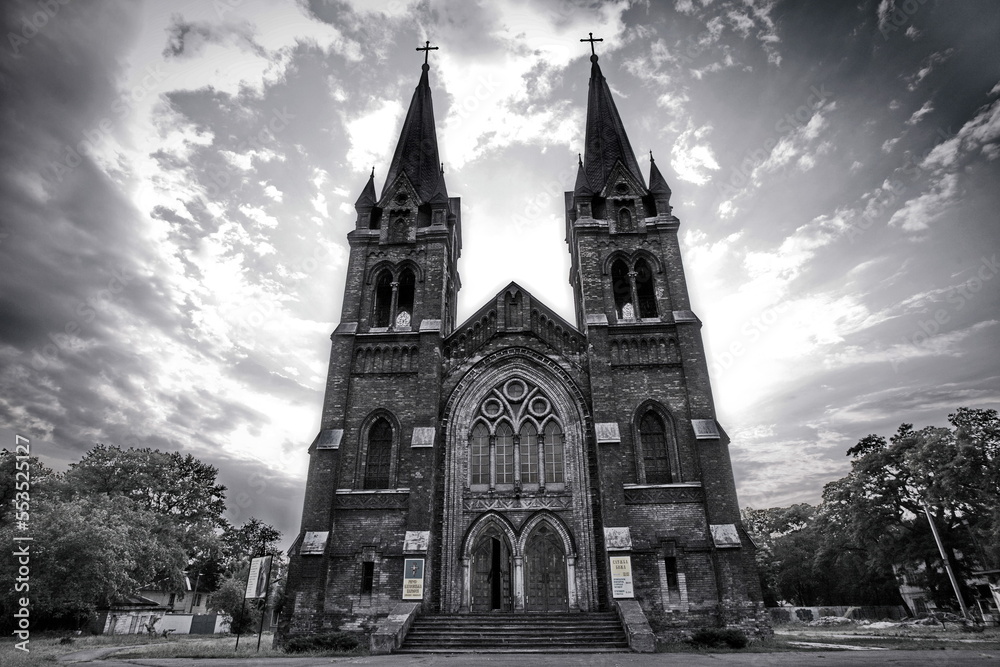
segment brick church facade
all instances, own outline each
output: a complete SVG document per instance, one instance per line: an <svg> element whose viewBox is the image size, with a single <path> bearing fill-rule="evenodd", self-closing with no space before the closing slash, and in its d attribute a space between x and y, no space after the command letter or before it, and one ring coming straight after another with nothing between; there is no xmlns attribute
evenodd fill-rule
<svg viewBox="0 0 1000 667"><path fill-rule="evenodd" d="M593 54L585 131L586 147L573 190L564 194L576 323L569 323L516 283L509 283L465 322L456 322L462 230L461 200L448 193L439 158L426 59L380 194L371 175L356 204L357 225L348 235L350 254L340 322L334 330L320 433L312 444L301 531L293 544L279 638L377 624L401 608L424 614L629 611L661 638L692 628L728 626L760 630L762 611L752 543L741 526L726 434L717 423L698 319L689 302L668 185L652 160L646 185L601 68Z"/></svg>

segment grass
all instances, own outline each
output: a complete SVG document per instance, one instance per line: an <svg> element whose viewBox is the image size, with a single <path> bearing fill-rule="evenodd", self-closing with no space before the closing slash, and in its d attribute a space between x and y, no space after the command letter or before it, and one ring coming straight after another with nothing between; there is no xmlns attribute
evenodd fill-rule
<svg viewBox="0 0 1000 667"><path fill-rule="evenodd" d="M227 635L172 635L165 639L159 636L135 635L94 636L90 635L73 636L73 644L60 644L60 639L67 634L41 634L30 639L28 654L16 649L13 640L0 640L0 664L4 667L57 667L57 657L73 652L104 647L123 647L113 654L112 658L229 658L233 657L254 658L329 656L347 656L366 655L368 651L360 649L351 653L317 652L289 654L271 648L273 637L272 633L264 633L261 639L260 653L257 649L257 635L245 635L240 638L239 653L235 651L236 637Z"/></svg>
<svg viewBox="0 0 1000 667"><path fill-rule="evenodd" d="M104 636L84 635L76 636L66 633L40 633L32 636L28 645L29 652L24 652L15 648L15 638L5 638L0 641L0 665L14 667L34 667L42 665L50 667L57 664L56 660L59 656L78 651L109 646L132 646L146 643L171 641L145 635L126 635ZM74 640L69 644L61 644L60 640L68 636Z"/></svg>

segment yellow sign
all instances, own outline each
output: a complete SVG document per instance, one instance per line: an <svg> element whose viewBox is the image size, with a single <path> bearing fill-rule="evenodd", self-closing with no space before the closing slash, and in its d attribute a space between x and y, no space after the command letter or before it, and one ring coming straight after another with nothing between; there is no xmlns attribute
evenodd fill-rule
<svg viewBox="0 0 1000 667"><path fill-rule="evenodd" d="M615 599L624 598L631 598L634 596L633 589L633 583L630 556L610 556L612 587L613 596Z"/></svg>

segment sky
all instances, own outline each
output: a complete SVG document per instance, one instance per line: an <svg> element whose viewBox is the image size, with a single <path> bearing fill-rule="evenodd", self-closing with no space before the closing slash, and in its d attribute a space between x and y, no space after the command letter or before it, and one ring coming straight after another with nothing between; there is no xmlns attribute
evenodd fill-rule
<svg viewBox="0 0 1000 667"><path fill-rule="evenodd" d="M593 31L602 68L644 173L652 153L671 188L693 308L701 320L719 419L729 435L741 505L764 507L819 501L823 485L848 473L847 449L869 433L891 434L901 422L941 426L957 407L1000 408L1000 9L993 3L883 0L831 3L724 0L660 2L404 0L217 0L213 2L3 2L0 61L0 446L11 449L18 433L47 464L61 470L97 443L188 452L219 468L234 524L255 516L296 537L310 445L318 430L331 332L338 322L354 206L372 168L380 191L423 58L414 48L431 40L430 81L449 194L462 197L461 321L512 279L573 322L562 193L572 188L583 143L590 47L579 41Z"/></svg>

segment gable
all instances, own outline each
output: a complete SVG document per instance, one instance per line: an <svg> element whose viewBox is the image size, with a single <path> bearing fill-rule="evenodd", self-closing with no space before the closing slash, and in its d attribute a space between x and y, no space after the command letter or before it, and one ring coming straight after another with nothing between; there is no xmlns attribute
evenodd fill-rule
<svg viewBox="0 0 1000 667"><path fill-rule="evenodd" d="M516 283L512 282L500 291L465 322L454 330L443 342L444 357L454 360L461 360L469 357L499 335L517 333L529 335L541 341L555 353L562 355L581 355L586 349L586 340L577 329Z"/></svg>

